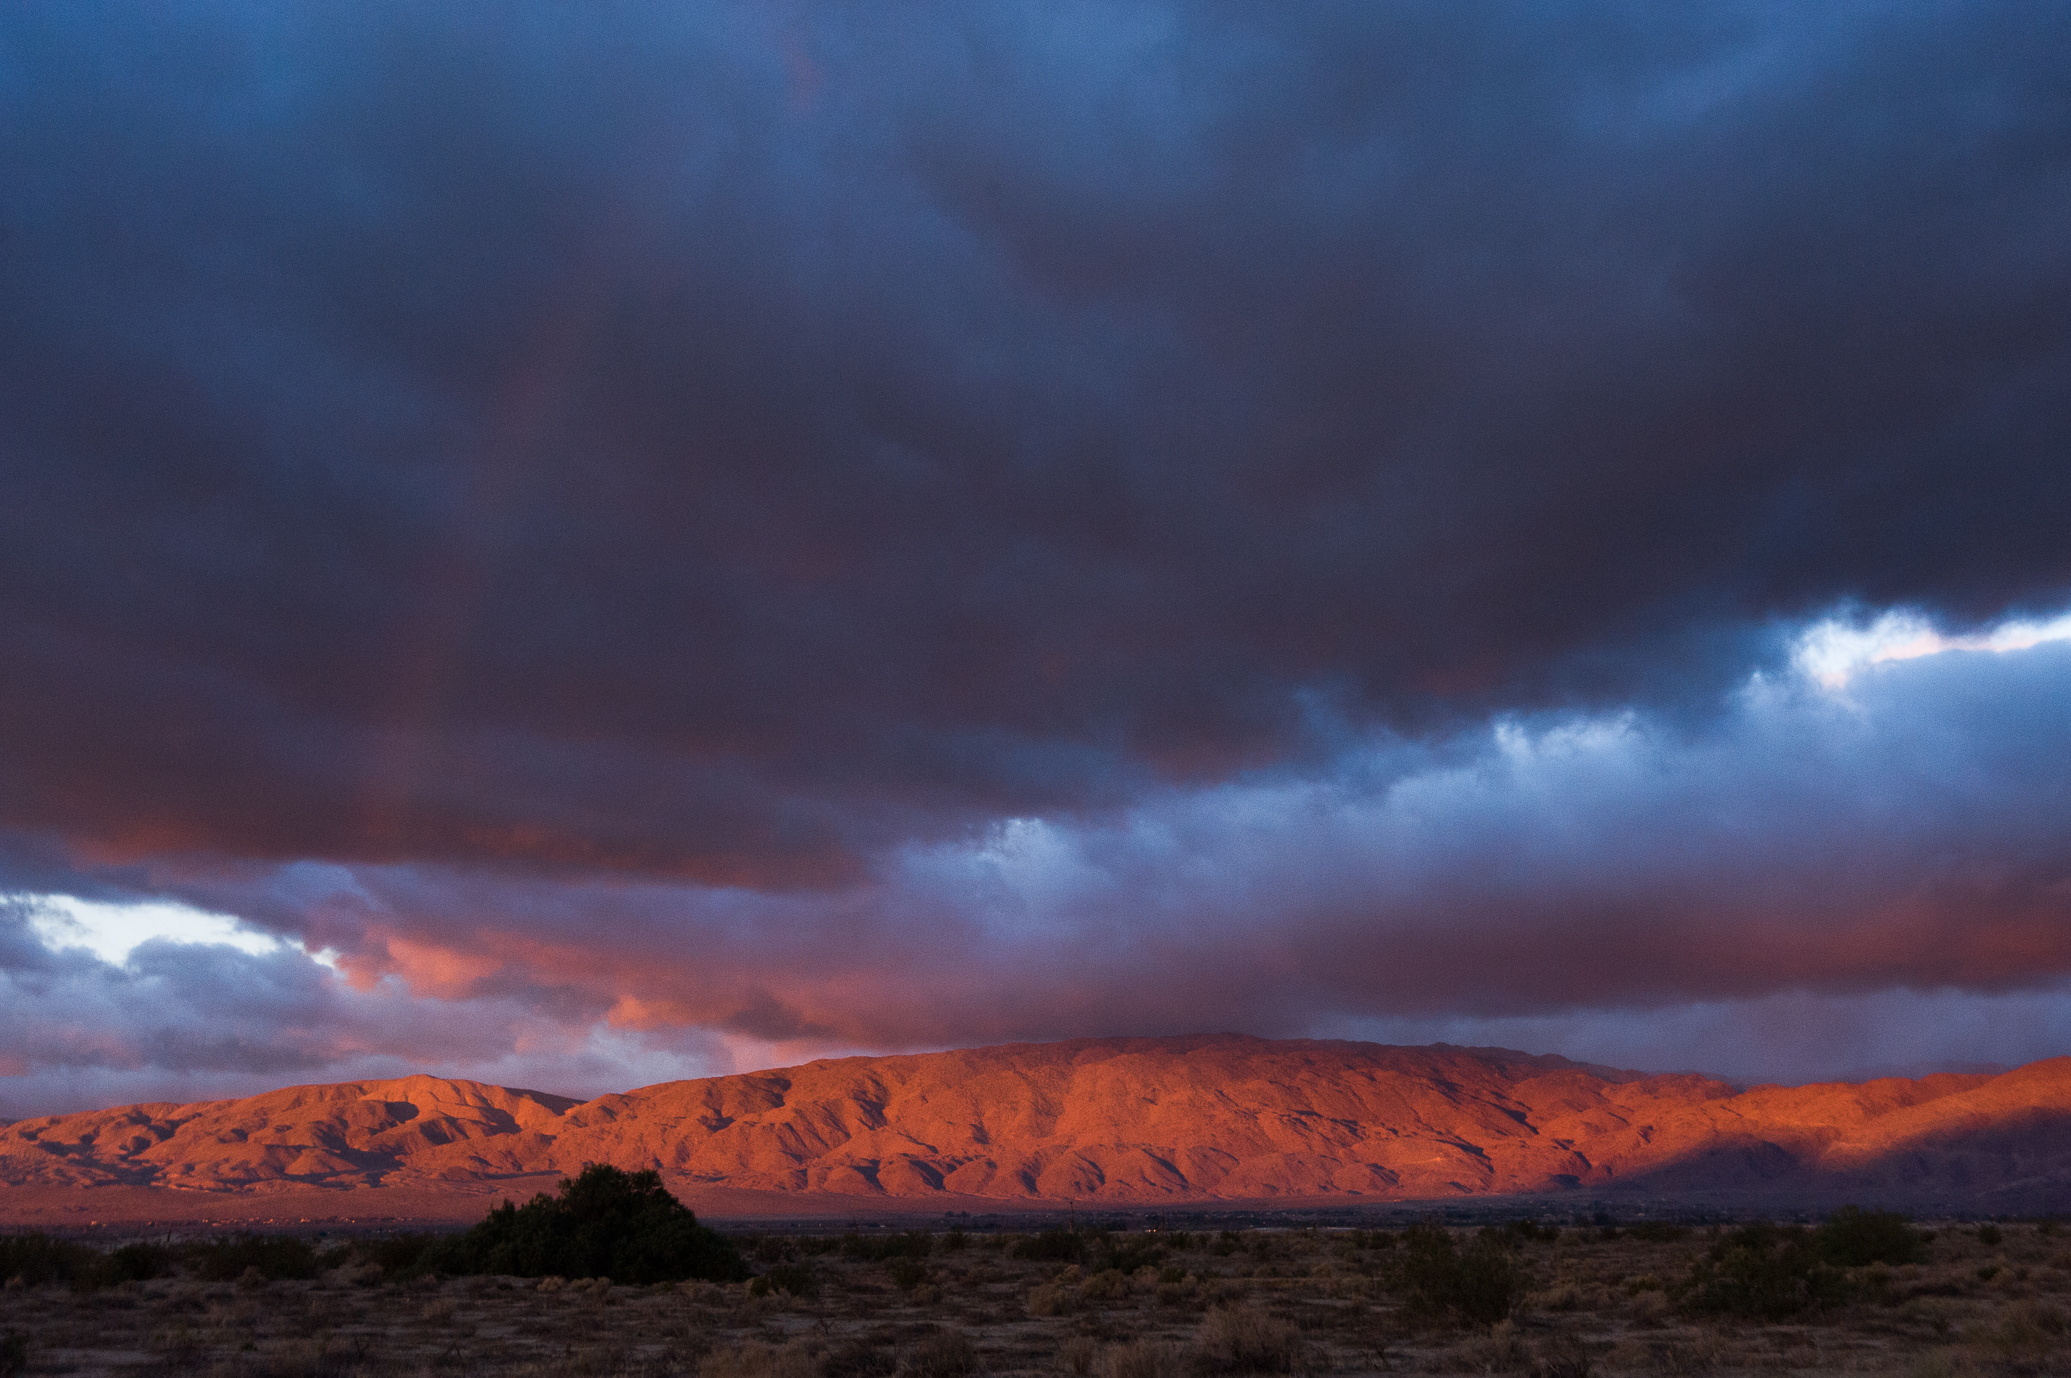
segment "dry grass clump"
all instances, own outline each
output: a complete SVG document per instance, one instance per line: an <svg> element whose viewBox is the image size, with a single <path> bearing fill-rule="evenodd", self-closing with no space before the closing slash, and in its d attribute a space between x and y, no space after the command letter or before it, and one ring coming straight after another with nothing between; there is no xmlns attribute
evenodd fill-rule
<svg viewBox="0 0 2071 1378"><path fill-rule="evenodd" d="M1201 1367L1212 1372L1239 1373L1287 1373L1307 1370L1307 1356L1299 1328L1292 1322L1251 1307L1213 1309L1204 1319L1196 1339L1196 1353Z"/></svg>
<svg viewBox="0 0 2071 1378"><path fill-rule="evenodd" d="M1194 1370L1194 1356L1188 1349L1176 1343L1150 1339L1141 1339L1112 1346L1099 1354L1097 1361L1089 1367L1095 1378L1190 1378Z"/></svg>
<svg viewBox="0 0 2071 1378"><path fill-rule="evenodd" d="M1062 1317L1072 1315L1077 1309L1078 1289L1055 1283L1051 1283L1032 1288L1027 1297L1027 1311L1030 1316L1038 1318Z"/></svg>

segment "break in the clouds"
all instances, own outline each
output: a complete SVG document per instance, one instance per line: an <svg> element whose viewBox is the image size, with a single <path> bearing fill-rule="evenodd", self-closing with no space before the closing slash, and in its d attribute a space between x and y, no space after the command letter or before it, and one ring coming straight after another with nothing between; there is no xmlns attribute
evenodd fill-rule
<svg viewBox="0 0 2071 1378"><path fill-rule="evenodd" d="M703 1069L765 1054L1093 1032L1523 1030L1585 1057L1814 1074L1902 1044L1909 1060L2006 1060L2058 1048L2039 1013L1981 1041L1969 1009L2040 1010L2070 969L2063 643L2035 634L2071 601L2071 77L2071 15L2035 5L1230 5L252 4L13 6L0 33L0 890L89 901L183 900L288 942L249 952L163 937L118 956L66 946L49 924L9 929L12 1065L50 1096L88 1076L335 1075L434 1046L454 1066ZM1739 1044L1697 1033L1722 1011L1747 1011ZM98 1013L59 1037L40 1000ZM300 1063L238 1064L245 1043Z"/></svg>

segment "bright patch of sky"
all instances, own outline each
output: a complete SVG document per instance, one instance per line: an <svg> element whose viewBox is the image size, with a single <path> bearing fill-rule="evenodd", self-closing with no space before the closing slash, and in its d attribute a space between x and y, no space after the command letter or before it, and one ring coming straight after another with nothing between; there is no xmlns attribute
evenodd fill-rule
<svg viewBox="0 0 2071 1378"><path fill-rule="evenodd" d="M10 897L27 908L30 927L48 947L84 949L112 965L125 965L133 949L147 941L162 940L178 943L226 945L255 956L278 952L287 945L277 938L247 929L235 918L172 902L115 903L87 900L65 895L19 895ZM335 954L314 954L320 961Z"/></svg>
<svg viewBox="0 0 2071 1378"><path fill-rule="evenodd" d="M2014 619L1974 636L1945 636L1917 612L1903 609L1888 611L1866 625L1855 625L1833 618L1815 625L1798 637L1793 658L1799 670L1830 690L1839 690L1862 669L1877 663L1918 658L1950 651L1982 651L2003 652L2027 649L2045 642L2071 640L2071 612L2041 623Z"/></svg>

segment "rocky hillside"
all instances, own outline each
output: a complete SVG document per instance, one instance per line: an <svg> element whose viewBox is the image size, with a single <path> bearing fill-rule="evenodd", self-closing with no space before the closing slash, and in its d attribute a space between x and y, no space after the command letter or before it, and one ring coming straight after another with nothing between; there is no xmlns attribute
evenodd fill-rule
<svg viewBox="0 0 2071 1378"><path fill-rule="evenodd" d="M682 1185L925 1200L943 1194L1018 1202L1157 1203L1209 1198L1403 1200L1581 1189L1691 1198L1842 1193L1866 1199L1994 1204L2017 1210L2057 1199L2071 1180L2071 1058L2052 1059L2006 1073L1746 1090L1696 1075L1650 1076L1502 1050L1220 1037L1106 1039L822 1061L788 1069L654 1086L586 1101L428 1077L291 1088L240 1101L145 1105L17 1122L0 1130L0 1181L12 1187L172 1187L221 1192L473 1183L576 1168L588 1161L657 1168Z"/></svg>

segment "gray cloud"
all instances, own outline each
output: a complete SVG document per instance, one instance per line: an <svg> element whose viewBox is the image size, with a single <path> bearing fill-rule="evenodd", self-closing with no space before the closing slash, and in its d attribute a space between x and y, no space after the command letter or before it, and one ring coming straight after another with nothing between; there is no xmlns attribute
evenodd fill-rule
<svg viewBox="0 0 2071 1378"><path fill-rule="evenodd" d="M520 861L782 887L852 881L886 850L994 816L1116 806L1148 786L1326 754L1337 727L1453 728L1491 712L1710 701L1789 618L1853 597L1976 618L2061 597L2067 323L2067 108L2056 16L2013 5L1652 15L1574 3L1473 18L1447 6L1325 7L1263 17L1222 8L521 6L490 19L460 6L141 9L114 4L26 10L10 18L3 410L9 717L0 817L126 858L185 851L282 858Z"/></svg>

